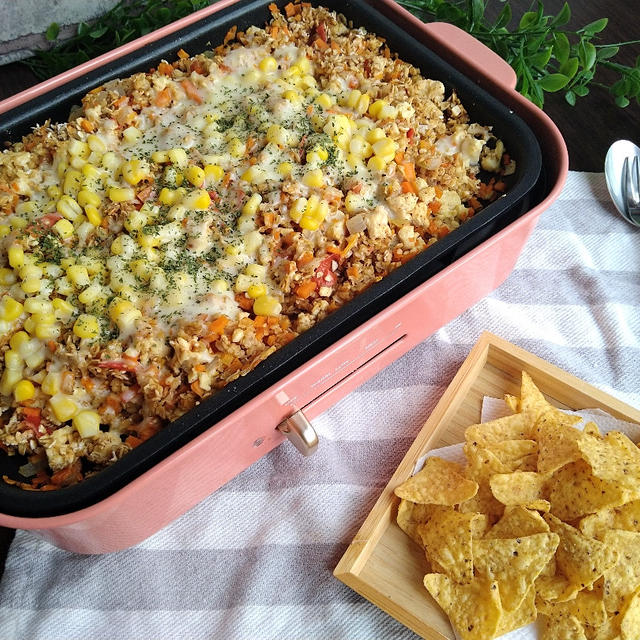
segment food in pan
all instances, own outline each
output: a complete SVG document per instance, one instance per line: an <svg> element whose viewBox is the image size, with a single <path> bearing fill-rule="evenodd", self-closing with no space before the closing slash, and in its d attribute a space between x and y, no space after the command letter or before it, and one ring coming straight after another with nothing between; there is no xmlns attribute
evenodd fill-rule
<svg viewBox="0 0 640 640"><path fill-rule="evenodd" d="M72 484L113 462L222 387L246 372L337 308L453 230L505 190L505 178L515 166L488 126L471 122L457 96L392 54L381 37L350 26L337 14L302 3L270 8L273 18L267 27L229 32L222 46L193 58L180 49L176 63L161 62L155 70L105 84L86 95L66 124L46 123L0 154L0 373L0 446L9 453L28 454L23 488L51 489Z"/></svg>
<svg viewBox="0 0 640 640"><path fill-rule="evenodd" d="M526 372L522 374L521 399L508 398L516 412L506 417L469 427L465 433L465 466L430 457L422 470L394 490L401 499L396 520L401 528L424 549L432 571L423 578L425 587L449 617L459 636L465 640L488 640L535 621L540 614L540 639L563 640L569 638L636 639L640 628L640 449L622 433L613 431L602 436L594 423L588 423L582 432L574 426L580 418L561 411L547 402Z"/></svg>

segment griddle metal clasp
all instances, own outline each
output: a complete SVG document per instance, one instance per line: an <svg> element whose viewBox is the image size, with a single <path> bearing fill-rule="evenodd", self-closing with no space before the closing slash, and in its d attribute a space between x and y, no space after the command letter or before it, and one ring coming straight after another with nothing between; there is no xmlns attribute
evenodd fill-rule
<svg viewBox="0 0 640 640"><path fill-rule="evenodd" d="M318 442L318 437L316 432L311 424L302 411L298 410L279 424L277 428L280 432L284 434L300 453L305 456L310 456L317 450Z"/></svg>

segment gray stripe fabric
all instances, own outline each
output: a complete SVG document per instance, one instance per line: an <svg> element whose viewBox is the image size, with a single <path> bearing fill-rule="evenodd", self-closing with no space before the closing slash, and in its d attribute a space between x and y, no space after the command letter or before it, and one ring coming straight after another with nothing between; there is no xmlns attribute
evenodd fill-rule
<svg viewBox="0 0 640 640"><path fill-rule="evenodd" d="M541 218L510 277L497 290L368 381L313 422L322 440L317 454L305 460L288 443L276 449L182 517L133 549L104 556L83 556L59 550L24 531L18 532L8 555L5 574L0 582L0 640L222 639L281 640L411 640L415 635L332 577L332 570L482 330L489 330L635 406L640 406L640 233L622 220L609 202L602 174L571 174L560 199Z"/></svg>

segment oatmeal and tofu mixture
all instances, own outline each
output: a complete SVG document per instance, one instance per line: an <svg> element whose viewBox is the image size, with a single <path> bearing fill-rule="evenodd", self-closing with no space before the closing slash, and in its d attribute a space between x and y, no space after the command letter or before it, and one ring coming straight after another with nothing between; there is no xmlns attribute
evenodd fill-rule
<svg viewBox="0 0 640 640"><path fill-rule="evenodd" d="M489 128L471 121L456 95L391 53L382 38L350 25L336 13L302 4L289 4L281 12L271 4L272 21L264 28L252 27L243 33L231 30L220 47L193 57L181 49L176 62L93 89L65 124L46 123L0 154L0 448L27 456L20 487L45 490L73 484L115 461L202 400L252 368L283 345L457 227L506 189L503 179L515 166ZM481 169L495 176L482 183L478 176Z"/></svg>

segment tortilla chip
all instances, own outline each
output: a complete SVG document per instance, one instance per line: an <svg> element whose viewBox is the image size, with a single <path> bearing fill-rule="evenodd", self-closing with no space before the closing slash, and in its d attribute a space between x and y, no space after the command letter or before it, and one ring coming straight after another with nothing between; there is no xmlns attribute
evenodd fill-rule
<svg viewBox="0 0 640 640"><path fill-rule="evenodd" d="M625 601L640 585L640 533L620 530L610 530L604 536L604 543L615 549L619 555L619 561L604 573L604 603L607 611L613 612L622 610Z"/></svg>
<svg viewBox="0 0 640 640"><path fill-rule="evenodd" d="M515 414L503 417L484 423L469 426L465 431L465 440L469 443L482 447L488 444L500 442L507 440L530 440L532 432L532 423L526 420L522 413Z"/></svg>
<svg viewBox="0 0 640 640"><path fill-rule="evenodd" d="M549 527L540 514L535 511L517 505L515 506L507 506L502 517L486 534L486 538L513 538L548 532L550 531Z"/></svg>
<svg viewBox="0 0 640 640"><path fill-rule="evenodd" d="M640 589L637 589L627 604L620 623L621 640L638 640L640 629Z"/></svg>
<svg viewBox="0 0 640 640"><path fill-rule="evenodd" d="M551 514L544 514L544 519L549 524L551 531L559 535L560 541L555 555L558 568L567 578L569 582L582 588L589 588L609 569L615 564L618 558L618 554L615 549L597 540L585 537L580 531L560 520Z"/></svg>
<svg viewBox="0 0 640 640"><path fill-rule="evenodd" d="M605 480L593 476L589 464L581 460L569 464L554 473L548 484L549 498L552 513L561 519L567 521L575 520L589 514L594 513L604 508L619 506L632 499L633 493L613 481Z"/></svg>
<svg viewBox="0 0 640 640"><path fill-rule="evenodd" d="M541 633L540 640L587 640L585 633L584 627L578 619L573 616L562 618L557 618L541 615L539 619L541 623L540 628Z"/></svg>
<svg viewBox="0 0 640 640"><path fill-rule="evenodd" d="M421 504L432 504L450 506L463 502L474 496L478 490L477 483L464 477L462 466L436 457L431 457L426 460L424 468L395 489L395 494L400 498Z"/></svg>
<svg viewBox="0 0 640 640"><path fill-rule="evenodd" d="M604 624L597 627L586 627L587 640L620 640L620 623L622 616L619 612L619 614L610 616L605 622Z"/></svg>
<svg viewBox="0 0 640 640"><path fill-rule="evenodd" d="M585 633L584 627L578 619L573 616L562 618L557 618L540 615L540 622L541 640L587 640Z"/></svg>
<svg viewBox="0 0 640 640"><path fill-rule="evenodd" d="M598 427L594 422L590 421L591 422L586 423L583 429L583 433L589 435L596 437L601 437L601 433Z"/></svg>
<svg viewBox="0 0 640 640"><path fill-rule="evenodd" d="M597 627L605 623L608 617L602 599L602 593L599 591L590 591L584 590L577 593L576 598L562 602L551 602L546 600L538 599L536 603L539 613L543 614L557 620L574 617L584 625Z"/></svg>
<svg viewBox="0 0 640 640"><path fill-rule="evenodd" d="M476 575L498 583L502 605L505 610L512 611L520 606L525 596L548 561L554 554L559 542L558 535L551 533L541 533L528 536L510 539L482 539L473 541L473 551L474 567Z"/></svg>
<svg viewBox="0 0 640 640"><path fill-rule="evenodd" d="M495 636L503 612L497 583L478 578L470 583L462 585L441 574L427 574L424 578L424 585L431 595L445 612L462 640L486 640Z"/></svg>
<svg viewBox="0 0 640 640"><path fill-rule="evenodd" d="M535 436L539 449L537 470L541 473L552 473L565 465L581 458L581 453L577 445L583 434L572 425L574 422L573 418L559 411L555 410L546 412L537 422L535 428Z"/></svg>
<svg viewBox="0 0 640 640"><path fill-rule="evenodd" d="M488 443L484 448L489 449L500 461L504 465L508 472L519 471L537 471L538 444L533 440L505 440L505 441L493 443Z"/></svg>
<svg viewBox="0 0 640 640"><path fill-rule="evenodd" d="M496 633L498 635L505 634L511 631L527 625L535 621L537 616L537 611L535 603L536 595L535 589L532 586L528 591L518 608L512 611L503 611Z"/></svg>
<svg viewBox="0 0 640 640"><path fill-rule="evenodd" d="M552 407L534 383L530 375L523 370L521 379L520 400L520 408L521 414L528 423L533 424L539 419L541 415Z"/></svg>
<svg viewBox="0 0 640 640"><path fill-rule="evenodd" d="M575 585L568 580L565 576L557 574L553 575L545 575L541 574L536 580L535 587L538 597L544 600L555 602L562 602L573 599L581 589L579 585Z"/></svg>
<svg viewBox="0 0 640 640"><path fill-rule="evenodd" d="M628 531L633 531L640 532L640 500L635 500L635 499L615 509L612 524L612 528L621 529Z"/></svg>
<svg viewBox="0 0 640 640"><path fill-rule="evenodd" d="M514 413L520 413L520 403L519 398L510 394L504 394L504 401L508 408Z"/></svg>
<svg viewBox="0 0 640 640"><path fill-rule="evenodd" d="M467 465L464 472L466 476L478 483L478 493L472 498L459 506L460 512L477 512L484 513L492 517L498 517L502 515L504 506L496 500L491 491L489 480L496 473L507 473L508 470L492 451L483 447L478 447L469 442L463 447L467 458Z"/></svg>
<svg viewBox="0 0 640 640"><path fill-rule="evenodd" d="M428 524L418 525L417 530L420 536L429 561L433 565L439 565L447 576L460 583L469 583L473 577L473 571L472 524L477 515L482 518L481 514L461 513L451 510L435 513L430 519Z"/></svg>
<svg viewBox="0 0 640 640"><path fill-rule="evenodd" d="M640 478L640 450L624 434L611 432L603 439L588 435L584 435L577 443L583 458L591 467L593 475L604 480L611 480L623 483L637 482Z"/></svg>
<svg viewBox="0 0 640 640"><path fill-rule="evenodd" d="M490 484L491 490L495 498L500 502L508 506L513 505L522 505L531 503L538 500L543 500L545 496L544 489L548 478L544 475L533 472L525 472L517 471L513 473L503 474L494 474L490 479Z"/></svg>
<svg viewBox="0 0 640 640"><path fill-rule="evenodd" d="M602 540L607 531L613 528L613 523L616 511L612 508L604 508L590 515L583 517L579 523L578 528L585 536L595 538Z"/></svg>
<svg viewBox="0 0 640 640"><path fill-rule="evenodd" d="M401 499L398 507L398 511L396 520L399 527L418 544L422 547L422 542L420 536L417 531L417 526L427 522L436 511L447 509L447 507L432 505L417 504L410 501Z"/></svg>

